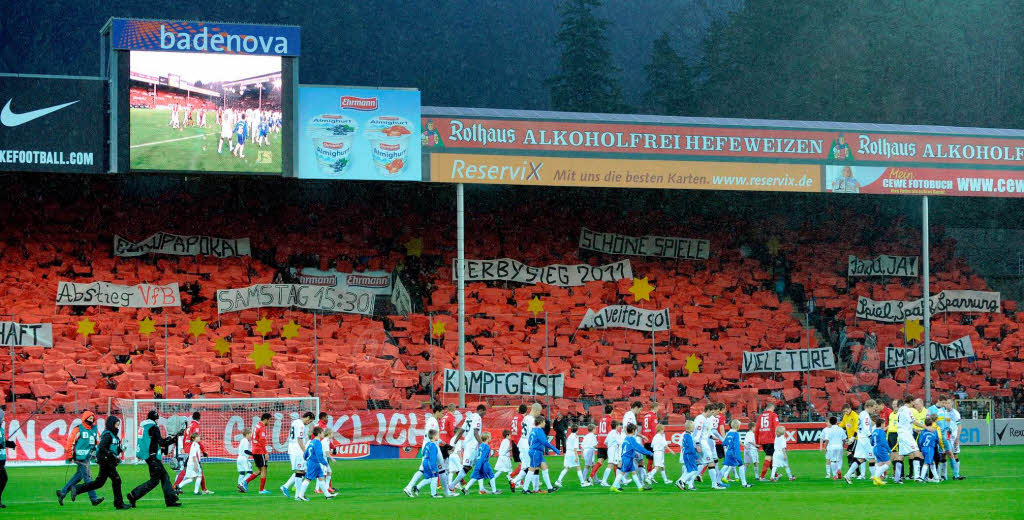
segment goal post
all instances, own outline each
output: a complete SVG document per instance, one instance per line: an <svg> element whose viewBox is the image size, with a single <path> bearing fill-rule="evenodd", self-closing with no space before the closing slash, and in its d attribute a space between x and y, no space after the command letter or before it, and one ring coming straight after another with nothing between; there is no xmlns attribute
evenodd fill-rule
<svg viewBox="0 0 1024 520"><path fill-rule="evenodd" d="M207 455L203 462L232 462L236 460L238 446L244 428L253 428L264 413L270 413L272 417L268 426L268 452L271 460L287 460L287 436L291 421L308 411L318 416L320 408L319 397L299 397L259 398L119 399L117 403L123 423L121 433L127 463L140 463L136 456L136 448L140 425L145 419L150 410L156 409L160 416L158 423L165 434L173 434L189 423L194 412L200 413L200 441ZM168 456L181 455L183 439L179 439L177 446L169 448Z"/></svg>

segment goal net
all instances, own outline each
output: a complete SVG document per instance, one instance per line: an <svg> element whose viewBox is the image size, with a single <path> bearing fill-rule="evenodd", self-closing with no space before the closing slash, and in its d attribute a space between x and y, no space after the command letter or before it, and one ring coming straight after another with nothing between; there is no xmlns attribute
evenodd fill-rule
<svg viewBox="0 0 1024 520"><path fill-rule="evenodd" d="M149 410L156 409L160 416L158 423L164 434L171 435L185 428L191 420L193 413L198 412L202 445L205 449L207 457L204 462L235 461L238 446L244 428L254 428L262 414L270 413L272 417L268 426L268 451L271 460L287 460L287 438L290 422L308 411L319 414L319 397L283 397L277 398L172 399L120 399L117 404L124 423L122 430L126 462L133 463L139 462L135 456L139 424L145 420ZM167 456L173 458L182 452L183 439L179 439L177 445L169 449Z"/></svg>

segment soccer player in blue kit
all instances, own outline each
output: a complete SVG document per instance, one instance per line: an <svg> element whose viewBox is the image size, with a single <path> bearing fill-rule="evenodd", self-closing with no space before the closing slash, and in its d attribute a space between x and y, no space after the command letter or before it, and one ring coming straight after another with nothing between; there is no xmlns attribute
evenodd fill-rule
<svg viewBox="0 0 1024 520"><path fill-rule="evenodd" d="M875 420L876 428L872 431L870 439L875 460L875 465L872 469L872 480L875 485L886 485L885 481L881 478L885 473L889 466L891 448L888 443L886 429L882 427L884 423L884 419L878 416Z"/></svg>
<svg viewBox="0 0 1024 520"><path fill-rule="evenodd" d="M246 121L246 116L243 112L240 117L234 128L234 133L236 137L236 145L232 153L237 157L244 158L244 147L245 141L249 133L249 127Z"/></svg>

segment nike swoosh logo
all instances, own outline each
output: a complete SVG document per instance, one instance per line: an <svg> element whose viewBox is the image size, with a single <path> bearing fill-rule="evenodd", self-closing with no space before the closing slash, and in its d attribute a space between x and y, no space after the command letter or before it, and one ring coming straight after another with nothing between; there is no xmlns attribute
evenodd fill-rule
<svg viewBox="0 0 1024 520"><path fill-rule="evenodd" d="M0 112L0 123L9 127L14 127L44 116L62 109L78 102L78 100L58 105L22 113L16 113L11 110L10 106L13 99L9 100Z"/></svg>

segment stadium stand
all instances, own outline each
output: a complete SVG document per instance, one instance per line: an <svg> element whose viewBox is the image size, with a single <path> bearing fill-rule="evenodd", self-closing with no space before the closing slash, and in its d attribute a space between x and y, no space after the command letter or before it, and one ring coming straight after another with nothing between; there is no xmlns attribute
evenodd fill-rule
<svg viewBox="0 0 1024 520"><path fill-rule="evenodd" d="M432 186L308 183L261 179L113 179L10 176L7 203L12 207L0 245L5 313L22 322L53 322L56 345L51 349L21 349L16 353L13 390L19 400L35 399L45 411L105 410L115 398L180 397L267 397L310 394L317 386L325 409L418 408L440 393L442 370L457 366L457 303L451 268L455 253L451 190ZM467 218L467 258L514 258L530 265L589 263L594 265L620 259L577 249L580 226L637 235L656 229L660 235L711 239L713 255L705 262L630 257L634 274L657 286L649 302L634 303L629 280L564 287L499 283L467 283L466 369L566 373L565 397L550 401L554 410L586 415L608 400L622 413L627 401L658 396L671 424L702 408L707 399L726 402L733 416L753 414L767 401L782 403L782 414L802 418L877 396L897 396L922 388L921 370L886 371L881 363L886 345L902 345L900 327L855 319L856 295L884 299L913 298L921 294L920 286L879 279L849 280L845 274L847 254L914 254L918 246L912 226L838 207L821 217L843 226L790 223L783 214L747 216L742 212L644 213L618 209L627 198L606 202L598 192L584 205L557 195L530 194L528 203L500 203L501 211L472 211ZM319 381L313 377L313 317L310 313L267 308L217 316L215 290L289 280L288 268L309 266L342 271L398 270L413 295L415 313L399 317L382 298L375 316L323 315L317 324ZM978 360L944 361L933 366L935 388L972 396L1011 397L1010 383L1024 377L1024 337L1014 301L1004 300L1002 313L975 315L947 314L935 318L932 333L940 342L971 335ZM148 310L53 306L59 282L182 283L182 308L168 311L166 387L162 314ZM152 256L119 259L112 254L113 234L137 240L157 231L253 238L252 258ZM838 353L840 371L743 377L739 368L743 350L805 348L829 345ZM657 372L649 334L623 330L589 331L576 328L585 311L617 303L671 309L672 328L655 335ZM932 272L932 289L989 288L956 254L955 245L948 239L935 242ZM273 320L273 330L265 339L276 354L271 368L256 370L248 355L262 338L253 328L261 317ZM84 316L98 323L86 343L74 326ZM809 296L818 304L809 334L801 322ZM150 315L157 321L157 333L140 337L137 322ZM189 320L207 320L207 333L197 338L186 334ZM11 386L11 360L0 357L0 387ZM281 339L281 326L291 320L302 326L298 338ZM405 244L412 238L423 239L422 256L408 256ZM221 357L211 348L218 337L230 340L231 352ZM535 296L544 301L544 314L532 315L525 305ZM431 322L445 322L444 337L432 338ZM687 369L691 354L700 360L699 372ZM481 197L502 200L501 192L482 192Z"/></svg>

